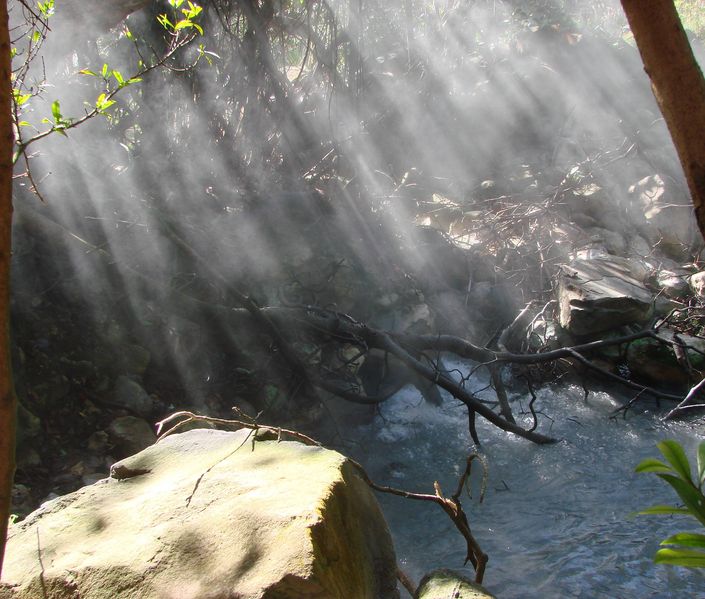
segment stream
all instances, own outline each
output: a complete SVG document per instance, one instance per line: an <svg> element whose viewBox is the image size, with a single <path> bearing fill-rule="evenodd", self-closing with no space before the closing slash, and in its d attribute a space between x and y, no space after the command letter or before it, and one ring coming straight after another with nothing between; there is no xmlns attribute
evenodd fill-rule
<svg viewBox="0 0 705 599"><path fill-rule="evenodd" d="M661 539L677 532L698 531L698 524L692 517L666 516L630 516L634 511L658 504L676 505L678 498L668 485L652 474L634 474L634 468L644 457L661 457L655 444L669 437L681 442L693 464L697 443L703 439L703 420L663 423L660 410L633 409L625 417L609 417L622 403L606 392L591 392L586 403L582 388L573 384L539 391L534 407L554 420L540 415L540 430L562 439L552 446L538 446L498 429L478 417L478 430L490 471L483 503L479 503L482 469L478 461L473 462L471 499L464 495L463 504L475 537L489 557L483 585L502 599L534 597L634 598L655 597L705 597L705 571L656 565L651 561ZM446 496L454 494L470 448L465 406L447 396L441 409L425 403L410 386L384 404L374 422L358 429L359 446L353 451L375 482L417 492L433 493L433 480L438 480ZM425 572L441 567L459 570L474 579L471 564L464 568L465 542L438 505L377 494L393 534L399 563L417 584ZM529 426L532 416L519 413L528 406L528 397L518 396L511 401L517 419Z"/></svg>

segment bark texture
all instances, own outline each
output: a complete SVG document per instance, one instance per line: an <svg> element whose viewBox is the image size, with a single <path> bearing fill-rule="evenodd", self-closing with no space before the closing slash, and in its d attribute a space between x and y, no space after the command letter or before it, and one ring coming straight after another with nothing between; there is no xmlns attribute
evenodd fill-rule
<svg viewBox="0 0 705 599"><path fill-rule="evenodd" d="M16 400L13 388L10 358L9 322L9 280L11 251L13 130L11 116L11 61L8 22L7 0L0 0L0 573L1 575L5 547L15 465Z"/></svg>
<svg viewBox="0 0 705 599"><path fill-rule="evenodd" d="M650 77L654 94L668 127L685 174L692 197L697 223L701 234L705 239L705 81L693 53L674 4L673 0L622 0L622 4L643 61L646 72Z"/></svg>

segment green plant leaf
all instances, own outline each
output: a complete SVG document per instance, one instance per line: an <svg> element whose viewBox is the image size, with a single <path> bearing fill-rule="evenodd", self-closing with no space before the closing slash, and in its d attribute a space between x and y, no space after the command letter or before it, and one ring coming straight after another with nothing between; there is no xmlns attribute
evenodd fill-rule
<svg viewBox="0 0 705 599"><path fill-rule="evenodd" d="M698 484L701 488L705 480L705 441L699 444L697 452L697 460L698 480Z"/></svg>
<svg viewBox="0 0 705 599"><path fill-rule="evenodd" d="M32 96L31 92L27 94L23 94L17 89L13 89L13 95L14 101L17 106L21 106L27 102Z"/></svg>
<svg viewBox="0 0 705 599"><path fill-rule="evenodd" d="M168 18L166 14L162 14L157 17L157 21L161 24L164 29L172 29L175 27L174 26Z"/></svg>
<svg viewBox="0 0 705 599"><path fill-rule="evenodd" d="M79 74L87 75L92 76L96 76L98 75L94 72L88 69L81 69L79 72Z"/></svg>
<svg viewBox="0 0 705 599"><path fill-rule="evenodd" d="M53 117L54 117L55 122L59 123L62 121L63 117L61 113L59 100L55 100L52 104L51 108Z"/></svg>
<svg viewBox="0 0 705 599"><path fill-rule="evenodd" d="M659 460L654 458L647 458L638 464L634 472L640 473L645 472L665 472L670 473L674 471L671 467Z"/></svg>
<svg viewBox="0 0 705 599"><path fill-rule="evenodd" d="M105 78L107 77L108 69L109 68L107 64L108 63L104 63L101 73L102 73L102 77Z"/></svg>
<svg viewBox="0 0 705 599"><path fill-rule="evenodd" d="M685 481L678 477L668 474L656 474L672 486L692 515L705 525L705 498L699 490L690 483Z"/></svg>
<svg viewBox="0 0 705 599"><path fill-rule="evenodd" d="M705 552L690 550L664 548L657 551L654 559L654 563L667 564L688 567L696 567L700 568L705 567Z"/></svg>
<svg viewBox="0 0 705 599"><path fill-rule="evenodd" d="M705 535L694 533L678 533L661 541L660 545L679 545L687 547L692 547L705 548Z"/></svg>
<svg viewBox="0 0 705 599"><path fill-rule="evenodd" d="M692 483L692 478L690 465L687 457L681 445L673 440L666 440L657 444L657 446L666 459L672 466L674 470L684 481L688 481Z"/></svg>

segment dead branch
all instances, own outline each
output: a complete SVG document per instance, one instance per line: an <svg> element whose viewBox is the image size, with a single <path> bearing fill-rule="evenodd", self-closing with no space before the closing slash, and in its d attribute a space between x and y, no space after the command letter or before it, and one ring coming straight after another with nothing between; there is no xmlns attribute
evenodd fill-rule
<svg viewBox="0 0 705 599"><path fill-rule="evenodd" d="M253 420L247 420L249 421L218 418L199 415L189 411L180 411L172 414L160 421L156 423L158 442L170 435L185 427L188 423L195 422L204 422L237 430L245 428L255 431L255 438L261 439L260 431L265 433L269 433L275 437L278 441L285 437L289 437L307 445L320 446L321 444L312 438L300 432L282 428L269 426L260 424ZM178 419L178 422L162 433L166 424L174 421Z"/></svg>
<svg viewBox="0 0 705 599"><path fill-rule="evenodd" d="M438 481L434 482L434 494L416 493L395 488L379 485L372 481L362 466L356 462L352 462L357 468L361 476L370 487L378 491L410 499L435 503L441 507L451 520L466 541L466 554L465 563L471 562L476 572L475 581L480 585L483 579L488 557L482 550L479 544L472 535L468 520L460 502L460 495L471 473L471 464L474 459L481 459L478 454L472 454L467 458L466 466L459 480L456 493L450 498L445 497Z"/></svg>
<svg viewBox="0 0 705 599"><path fill-rule="evenodd" d="M697 407L703 407L702 396L702 392L705 387L705 378L691 388L685 398L675 407L664 416L663 420L667 420L682 416L688 410Z"/></svg>

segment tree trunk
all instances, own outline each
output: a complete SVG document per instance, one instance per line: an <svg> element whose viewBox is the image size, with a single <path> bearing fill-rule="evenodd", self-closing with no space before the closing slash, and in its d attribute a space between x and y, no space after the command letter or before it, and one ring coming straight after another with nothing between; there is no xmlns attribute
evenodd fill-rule
<svg viewBox="0 0 705 599"><path fill-rule="evenodd" d="M698 226L705 239L705 81L693 53L672 0L622 0L622 4L641 55L645 69L651 80L653 92L667 124L685 174L691 194Z"/></svg>
<svg viewBox="0 0 705 599"><path fill-rule="evenodd" d="M2 570L11 501L11 495L15 466L16 402L13 386L10 359L9 316L9 283L11 247L12 195L12 177L13 129L11 117L11 51L8 27L7 0L0 0L0 575Z"/></svg>

